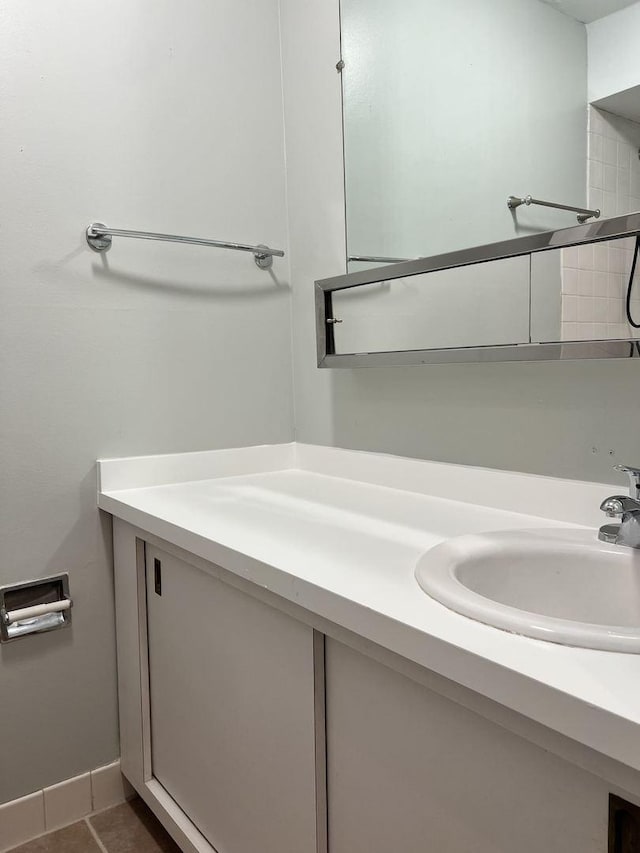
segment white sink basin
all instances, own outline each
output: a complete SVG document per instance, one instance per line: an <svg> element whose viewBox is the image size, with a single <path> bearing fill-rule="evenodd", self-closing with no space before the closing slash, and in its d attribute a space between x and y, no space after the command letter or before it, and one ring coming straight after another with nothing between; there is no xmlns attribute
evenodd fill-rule
<svg viewBox="0 0 640 853"><path fill-rule="evenodd" d="M552 642L595 649L640 653L640 551L599 542L595 531L582 529L543 529L500 532L459 537L436 546L421 557L416 567L416 579L426 593L451 609L463 615L507 631Z"/></svg>

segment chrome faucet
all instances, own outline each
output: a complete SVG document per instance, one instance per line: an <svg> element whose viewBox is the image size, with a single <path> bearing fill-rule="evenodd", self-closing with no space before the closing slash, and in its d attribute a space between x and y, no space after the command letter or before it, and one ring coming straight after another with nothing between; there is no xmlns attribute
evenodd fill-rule
<svg viewBox="0 0 640 853"><path fill-rule="evenodd" d="M603 541L634 548L640 548L640 469L622 465L617 465L614 469L628 474L630 481L630 496L624 496L618 495L609 497L602 502L600 508L609 518L621 518L621 524L608 524L601 527L599 531L598 538Z"/></svg>

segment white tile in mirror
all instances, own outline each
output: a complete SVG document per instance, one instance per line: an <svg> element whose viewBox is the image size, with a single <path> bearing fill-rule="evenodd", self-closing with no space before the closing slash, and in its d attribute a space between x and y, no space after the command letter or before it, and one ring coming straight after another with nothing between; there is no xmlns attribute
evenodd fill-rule
<svg viewBox="0 0 640 853"><path fill-rule="evenodd" d="M633 257L634 238L563 250L562 271L562 341L614 338L640 338L640 331L629 324L626 314L626 297ZM587 175L588 179L588 204L602 209L604 216L624 215L640 210L640 124L590 105L589 119ZM630 304L632 317L640 323L640 290L632 289Z"/></svg>

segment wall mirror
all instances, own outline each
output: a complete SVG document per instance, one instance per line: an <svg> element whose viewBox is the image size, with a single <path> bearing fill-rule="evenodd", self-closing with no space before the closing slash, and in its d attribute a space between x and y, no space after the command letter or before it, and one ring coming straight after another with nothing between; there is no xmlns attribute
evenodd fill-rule
<svg viewBox="0 0 640 853"><path fill-rule="evenodd" d="M447 0L341 0L342 79L348 276L318 283L319 364L348 367L342 356L377 354L375 363L407 363L488 358L627 357L638 348L610 343L635 340L639 332L629 321L626 299L634 252L640 206L640 66L626 57L624 39L636 16L640 28L640 3L633 0ZM431 351L429 358L391 359L391 353ZM637 290L631 293L632 316L639 320Z"/></svg>
<svg viewBox="0 0 640 853"><path fill-rule="evenodd" d="M498 241L537 231L555 230L577 224L576 213L532 204L509 209L507 197L531 198L616 216L640 209L640 94L624 109L615 104L613 94L603 97L596 74L600 63L596 37L616 12L632 5L628 0L372 0L341 0L342 73L348 254L350 271L360 269L367 259L410 259ZM598 167L588 176L588 162L601 160L604 137L627 146L618 165L628 172L628 186L608 185L606 198ZM612 61L622 47L612 32L610 48ZM602 139L589 140L589 131Z"/></svg>

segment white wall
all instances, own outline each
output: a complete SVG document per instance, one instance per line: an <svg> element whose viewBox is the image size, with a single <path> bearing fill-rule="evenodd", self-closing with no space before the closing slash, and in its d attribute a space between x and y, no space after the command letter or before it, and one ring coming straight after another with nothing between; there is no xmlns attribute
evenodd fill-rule
<svg viewBox="0 0 640 853"><path fill-rule="evenodd" d="M637 417L637 363L633 360L528 364L471 364L388 369L318 370L315 366L313 280L344 273L344 192L341 179L340 88L334 66L339 56L339 13L337 0L281 0L282 11L287 168L294 312L294 357L297 436L300 440L406 454L411 456L607 482L612 482L611 464L640 458L640 444L631 425ZM492 162L493 152L487 151L487 163Z"/></svg>
<svg viewBox="0 0 640 853"><path fill-rule="evenodd" d="M640 50L640 2L587 25L589 80L588 95L590 103L600 100L640 85L640 71L638 63L638 54Z"/></svg>
<svg viewBox="0 0 640 853"><path fill-rule="evenodd" d="M508 195L528 195L583 206L586 199L587 39L585 26L538 0L449 0L432 4L417 0L342 0L342 46L344 62L347 225L349 254L411 257L428 255L515 237L520 228L549 229L573 224L568 213L524 206L514 215L505 205Z"/></svg>
<svg viewBox="0 0 640 853"><path fill-rule="evenodd" d="M276 0L116 0L106 6L93 0L55 0L33 3L5 0L1 6L0 90L2 121L0 145L0 583L69 570L75 604L72 629L23 640L0 648L0 803L110 761L118 755L110 526L96 511L94 462L97 457L286 441L292 438L290 311L286 261L275 261L273 276L256 268L250 255L132 240L116 240L107 256L96 255L87 248L82 231L93 218L118 226L286 246L286 229L278 13Z"/></svg>

